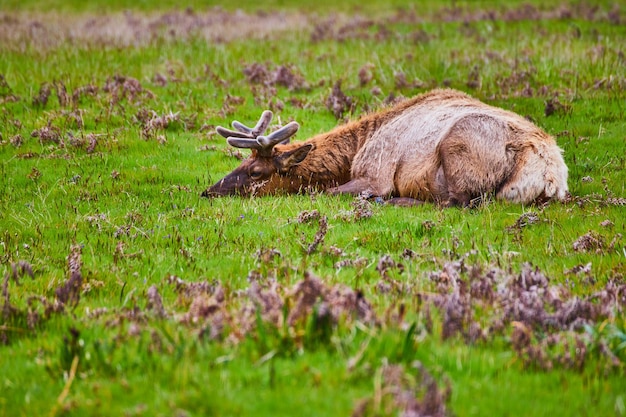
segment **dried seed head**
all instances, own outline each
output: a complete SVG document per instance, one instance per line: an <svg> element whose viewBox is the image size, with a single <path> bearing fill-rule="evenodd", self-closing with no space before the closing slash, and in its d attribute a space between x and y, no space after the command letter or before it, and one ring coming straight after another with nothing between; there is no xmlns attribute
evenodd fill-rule
<svg viewBox="0 0 626 417"><path fill-rule="evenodd" d="M341 79L334 84L334 85L329 96L327 97L326 102L326 106L334 115L338 119L343 119L345 113L349 113L353 112L355 105L352 98L348 97L344 93L341 89Z"/></svg>
<svg viewBox="0 0 626 417"><path fill-rule="evenodd" d="M596 232L590 231L584 235L580 236L572 245L573 249L577 252L587 252L594 251L600 254L605 247L604 238Z"/></svg>

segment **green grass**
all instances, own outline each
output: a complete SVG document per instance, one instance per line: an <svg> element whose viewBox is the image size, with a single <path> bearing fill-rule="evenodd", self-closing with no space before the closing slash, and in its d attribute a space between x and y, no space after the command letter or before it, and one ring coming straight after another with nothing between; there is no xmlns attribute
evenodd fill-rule
<svg viewBox="0 0 626 417"><path fill-rule="evenodd" d="M626 198L626 105L625 24L610 24L611 5L600 2L594 18L586 18L585 5L571 4L574 19L444 21L442 8L456 5L472 12L518 10L519 3L459 2L434 5L387 2L330 4L278 1L237 3L244 10L312 11L324 17L337 10L348 24L355 9L375 22L347 30L348 38L338 40L338 26L317 42L310 38L315 22L257 37L218 42L199 33L172 37L157 31L154 38L129 47L109 38L35 38L18 40L0 32L0 175L0 277L11 275L12 265L25 260L35 275L6 283L14 313L0 312L0 330L7 340L0 347L0 415L350 415L359 399L377 397L383 364L403 364L409 375L418 360L441 387L450 382L449 410L458 415L625 415L625 319L622 313L569 334L587 337L589 354L582 368L556 364L550 371L524 361L512 346L512 324L484 341L467 343L460 337L442 338L442 312L433 312L433 327L429 331L421 296L437 292L430 275L451 260L517 274L527 262L575 296L585 298L612 282L623 283L626 267L624 206L614 202ZM429 204L411 209L371 205L373 217L357 220L349 215L354 199L321 195L202 199L200 193L239 164L212 130L235 119L250 122L271 105L282 122L293 118L301 123L300 140L340 124L323 103L337 80L356 105L352 118L380 108L388 94L410 96L442 85L461 89L487 102L528 116L557 139L568 165L572 202L540 208L491 202L476 209L441 209ZM349 316L332 327L310 317L290 328L252 320L256 327L243 337L229 337L242 323L228 321L223 339L203 336L207 324L184 321L191 303L167 281L173 275L187 282L220 283L226 295L224 310L232 320L241 320L252 275L261 274L260 283L275 279L286 302L284 314L295 307L289 293L308 270L330 285L342 284L361 291L381 321L379 326L358 323ZM26 12L37 11L44 25L61 18L53 10L68 12L73 20L97 11L111 13L131 8L138 14L173 9L173 2L46 3L6 2L2 13L29 21ZM54 303L56 290L70 277L67 258L75 244L82 248L82 286L79 304L48 316L36 296ZM271 71L285 64L306 81L303 89L250 84L241 70L257 62ZM298 214L315 209L328 218L328 231L317 251L305 252L318 230L318 222L298 223ZM143 91L120 98L103 88L114 76L137 78ZM389 272L391 280L406 287L398 291L383 292L377 264L385 254L404 266ZM147 111L178 114L176 121L145 136L140 118ZM81 86L96 85L97 91L63 107L54 91L62 83L70 94ZM590 231L605 243L599 251L575 252L573 242ZM148 304L148 288L156 284L168 316L158 318ZM58 132L63 143L41 140L31 134L47 125ZM538 214L538 223L515 229L516 220L529 211ZM418 19L390 19L400 7L416 9ZM45 106L33 101L47 82L52 92ZM556 97L564 107L546 117L546 102ZM373 79L362 86L357 73L367 64ZM399 410L383 406L367 415L399 414ZM566 271L591 263L590 273L575 275ZM613 367L602 342L623 362ZM338 268L337 262L361 258L364 263ZM477 318L486 322L495 311L478 309ZM28 311L42 315L36 325L28 326ZM537 343L559 331L534 332ZM191 3L203 14L214 4ZM276 250L281 255L266 260L259 253ZM558 3L540 4L537 10L556 10ZM395 318L403 305L404 319ZM416 256L402 257L409 248Z"/></svg>

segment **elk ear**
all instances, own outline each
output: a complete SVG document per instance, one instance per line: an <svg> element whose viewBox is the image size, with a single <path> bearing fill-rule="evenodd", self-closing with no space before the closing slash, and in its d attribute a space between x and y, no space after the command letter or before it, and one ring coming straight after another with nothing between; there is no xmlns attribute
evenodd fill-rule
<svg viewBox="0 0 626 417"><path fill-rule="evenodd" d="M277 157L277 161L278 167L280 172L284 172L290 168L299 164L306 158L310 151L314 148L314 144L305 144L297 148L283 153Z"/></svg>

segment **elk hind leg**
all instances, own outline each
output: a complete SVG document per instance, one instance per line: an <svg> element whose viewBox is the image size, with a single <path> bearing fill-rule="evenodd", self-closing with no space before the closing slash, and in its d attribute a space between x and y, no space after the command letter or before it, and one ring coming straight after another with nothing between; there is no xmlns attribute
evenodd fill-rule
<svg viewBox="0 0 626 417"><path fill-rule="evenodd" d="M492 117L484 115L471 115L463 118L454 125L439 145L437 150L443 173L441 184L445 184L446 198L441 198L440 203L444 206L469 206L472 200L495 191L498 186L508 175L511 163L507 154L505 137L508 132L505 124Z"/></svg>

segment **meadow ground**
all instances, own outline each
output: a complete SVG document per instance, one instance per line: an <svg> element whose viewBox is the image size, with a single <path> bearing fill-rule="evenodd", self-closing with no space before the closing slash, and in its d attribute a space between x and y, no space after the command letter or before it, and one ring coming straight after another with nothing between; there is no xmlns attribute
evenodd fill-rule
<svg viewBox="0 0 626 417"><path fill-rule="evenodd" d="M434 5L427 1L354 2L239 1L235 7L192 2L184 10L167 0L144 2L7 1L0 11L0 334L0 415L134 415L169 416L232 415L534 415L626 415L626 225L626 9L617 2L453 2ZM273 109L277 126L295 119L302 125L296 139L303 139L402 99L438 87L453 87L529 118L557 138L569 168L569 201L529 207L488 200L476 208L390 207L360 199L311 193L297 196L203 199L200 192L238 165L247 152L231 149L215 133L215 125L255 121L264 109Z"/></svg>

